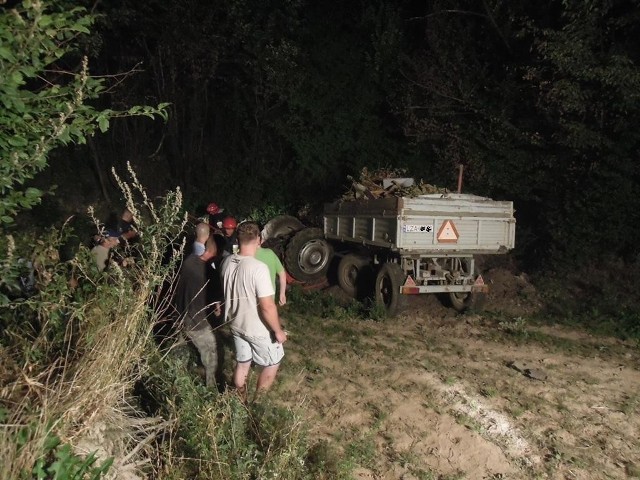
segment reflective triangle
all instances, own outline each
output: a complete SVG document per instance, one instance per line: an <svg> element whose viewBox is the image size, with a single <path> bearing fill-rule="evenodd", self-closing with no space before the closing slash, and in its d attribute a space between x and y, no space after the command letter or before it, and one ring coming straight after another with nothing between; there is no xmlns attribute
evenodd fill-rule
<svg viewBox="0 0 640 480"><path fill-rule="evenodd" d="M442 224L438 232L436 237L438 242L445 243L455 243L458 241L459 235L454 223L450 220L445 220Z"/></svg>
<svg viewBox="0 0 640 480"><path fill-rule="evenodd" d="M414 280L411 275L408 275L404 284L404 286L416 286L416 284Z"/></svg>

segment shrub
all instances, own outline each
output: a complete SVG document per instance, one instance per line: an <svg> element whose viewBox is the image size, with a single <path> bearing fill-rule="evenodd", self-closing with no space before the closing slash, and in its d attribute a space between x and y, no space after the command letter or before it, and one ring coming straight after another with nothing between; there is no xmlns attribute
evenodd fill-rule
<svg viewBox="0 0 640 480"><path fill-rule="evenodd" d="M112 475L139 470L137 459L147 453L137 443L159 432L161 419L143 419L128 399L134 380L146 369L144 360L151 345L152 324L161 312L163 304L158 292L166 278L170 278L174 269L173 261L166 263L165 251L172 249L184 225L184 215L180 212L181 196L179 191L171 192L157 204L150 202L132 172L133 185L122 184L129 208L136 213L141 234L140 243L127 252L137 258L134 264L126 268L114 265L106 272L98 272L86 247L81 247L80 254L67 263L47 256L46 251L56 246L54 233L44 238L43 245L36 243L30 258L47 258L37 269L37 292L29 298L15 298L0 310L4 332L0 348L0 378L4 387L0 392L0 405L6 413L6 428L0 429L0 478L20 478L37 469L47 472L57 462L68 462L71 468L83 469L84 475L102 467L107 459L113 457ZM54 451L46 448L51 438L60 438L63 444ZM31 425L28 436L20 432L23 425ZM94 468L93 457L100 465ZM75 459L84 458L79 464Z"/></svg>

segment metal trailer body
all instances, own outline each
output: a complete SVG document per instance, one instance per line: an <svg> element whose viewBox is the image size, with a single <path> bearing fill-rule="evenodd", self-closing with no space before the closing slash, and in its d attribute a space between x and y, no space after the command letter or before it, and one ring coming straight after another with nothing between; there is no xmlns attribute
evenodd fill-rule
<svg viewBox="0 0 640 480"><path fill-rule="evenodd" d="M446 292L463 296L470 291L486 291L486 287L475 273L474 254L505 254L515 246L515 223L513 203L508 201L498 201L470 194L432 194L413 198L395 197L338 202L325 204L323 232L326 239L336 243L347 252L351 249L368 252L374 264L397 263L405 278L399 292L406 294Z"/></svg>

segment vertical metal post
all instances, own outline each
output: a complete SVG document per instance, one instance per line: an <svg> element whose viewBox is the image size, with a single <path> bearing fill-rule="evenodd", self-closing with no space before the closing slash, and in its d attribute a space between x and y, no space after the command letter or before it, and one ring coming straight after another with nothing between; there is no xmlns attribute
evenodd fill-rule
<svg viewBox="0 0 640 480"><path fill-rule="evenodd" d="M457 193L460 194L462 189L462 185L463 173L464 166L461 164L460 163L458 167L459 169L458 180L457 189Z"/></svg>

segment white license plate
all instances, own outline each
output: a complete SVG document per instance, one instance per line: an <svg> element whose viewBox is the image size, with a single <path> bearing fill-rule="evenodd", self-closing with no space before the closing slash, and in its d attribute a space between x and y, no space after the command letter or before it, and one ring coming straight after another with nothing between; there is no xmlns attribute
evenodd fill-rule
<svg viewBox="0 0 640 480"><path fill-rule="evenodd" d="M422 225L406 224L402 226L405 233L416 232L425 233L429 233L433 232L433 225Z"/></svg>

